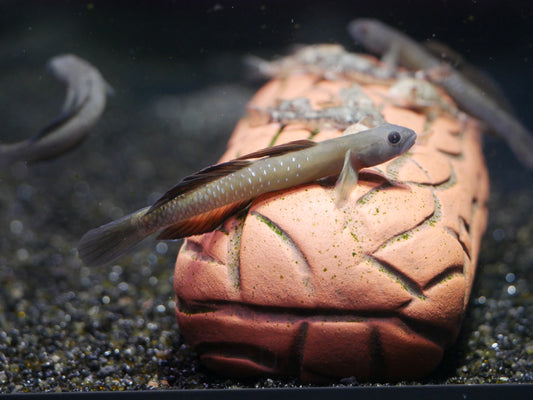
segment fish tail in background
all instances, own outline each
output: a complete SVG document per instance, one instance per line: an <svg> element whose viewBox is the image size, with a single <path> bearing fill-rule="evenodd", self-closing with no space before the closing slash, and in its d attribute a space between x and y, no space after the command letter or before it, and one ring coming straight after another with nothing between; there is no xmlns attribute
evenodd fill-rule
<svg viewBox="0 0 533 400"><path fill-rule="evenodd" d="M379 21L371 19L359 19L351 22L348 26L349 33L364 46L376 53L383 54L392 49L398 52L398 58L401 65L414 70L422 69L426 72L428 79L443 87L463 110L484 122L505 140L519 161L528 168L533 169L533 135L509 112L499 105L499 100L487 95L484 90L471 82L449 65L445 63L444 70L440 58L435 57L421 45L401 32Z"/></svg>
<svg viewBox="0 0 533 400"><path fill-rule="evenodd" d="M488 96L480 89L451 69L449 75L440 80L436 78L435 82L441 85L455 100L462 109L483 121L501 137L505 140L517 158L524 166L533 169L533 134L519 121L510 113L500 106L492 97Z"/></svg>
<svg viewBox="0 0 533 400"><path fill-rule="evenodd" d="M504 138L518 160L523 165L533 170L533 133L531 132L517 120L511 117L505 113L505 118L502 118L499 123L506 128L508 132Z"/></svg>
<svg viewBox="0 0 533 400"><path fill-rule="evenodd" d="M10 153L9 150L2 145L0 145L0 170L5 168L11 164L12 164L12 158Z"/></svg>
<svg viewBox="0 0 533 400"><path fill-rule="evenodd" d="M52 58L48 63L48 68L56 78L67 85L67 93L61 114L49 124L28 139L20 142L0 146L0 168L4 168L13 163L19 161L33 162L47 160L56 157L80 144L93 126L100 118L105 108L106 102L106 97L110 87L97 69L86 61L72 54L64 54Z"/></svg>
<svg viewBox="0 0 533 400"><path fill-rule="evenodd" d="M29 144L28 141L23 141L18 143L6 144L0 144L0 170L7 167L15 162L19 161L24 159L24 155Z"/></svg>
<svg viewBox="0 0 533 400"><path fill-rule="evenodd" d="M86 265L91 266L102 265L107 264L117 258L142 240L151 233L139 228L137 221L148 211L149 206L115 221L91 230L82 237L78 246L79 256Z"/></svg>

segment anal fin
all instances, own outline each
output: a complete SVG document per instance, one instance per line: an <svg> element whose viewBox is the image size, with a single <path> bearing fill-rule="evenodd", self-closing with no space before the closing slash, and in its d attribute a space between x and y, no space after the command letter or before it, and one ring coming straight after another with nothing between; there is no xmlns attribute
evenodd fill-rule
<svg viewBox="0 0 533 400"><path fill-rule="evenodd" d="M165 228L156 238L160 240L166 240L177 239L189 236L202 234L214 230L228 218L240 210L246 207L250 201L249 199L244 201L236 202L195 216Z"/></svg>

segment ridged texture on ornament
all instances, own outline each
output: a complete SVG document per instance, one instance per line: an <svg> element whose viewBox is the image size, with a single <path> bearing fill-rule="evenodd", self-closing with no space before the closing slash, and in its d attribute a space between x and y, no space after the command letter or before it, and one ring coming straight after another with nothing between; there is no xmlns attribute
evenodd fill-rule
<svg viewBox="0 0 533 400"><path fill-rule="evenodd" d="M378 105L387 121L414 129L419 135L416 145L406 155L363 172L347 203L338 209L335 203L335 179L264 195L256 199L249 208L229 219L217 231L186 239L178 257L175 271L176 309L180 332L209 368L225 376L282 375L298 376L305 381L321 381L353 376L360 380L396 380L417 378L429 374L440 362L446 349L456 340L472 287L480 243L487 217L488 177L481 150L479 127L473 120L463 121L444 112L429 118L423 113L395 106L387 99L389 85L361 84L363 90ZM308 74L296 74L270 81L252 98L251 105L261 108L274 106L282 100L306 97L314 108L341 101L341 91L354 83L343 79L330 81ZM289 124L280 132L281 125L274 122L253 127L246 117L238 123L222 161L268 146L311 137L310 129L300 123ZM316 141L338 136L342 132L329 128L312 137Z"/></svg>

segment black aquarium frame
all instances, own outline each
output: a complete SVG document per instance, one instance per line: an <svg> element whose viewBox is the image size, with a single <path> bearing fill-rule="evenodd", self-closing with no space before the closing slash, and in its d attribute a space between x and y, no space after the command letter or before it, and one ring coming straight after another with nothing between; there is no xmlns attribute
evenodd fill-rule
<svg viewBox="0 0 533 400"><path fill-rule="evenodd" d="M170 399L215 399L219 400L226 399L238 400L243 399L265 400L270 399L310 400L315 399L341 400L348 399L363 400L367 399L378 400L442 400L497 400L524 399L533 398L533 384L482 384L480 385L442 385L398 386L323 388L260 389L198 389L158 391L88 392L74 393L70 392L60 393L12 394L0 395L0 398L25 399L94 399L99 400L116 399L120 400L147 399L165 400Z"/></svg>

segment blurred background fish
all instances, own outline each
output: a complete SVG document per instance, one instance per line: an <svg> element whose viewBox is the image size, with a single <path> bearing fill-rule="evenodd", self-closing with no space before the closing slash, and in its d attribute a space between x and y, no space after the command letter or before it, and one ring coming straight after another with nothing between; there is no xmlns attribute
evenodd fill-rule
<svg viewBox="0 0 533 400"><path fill-rule="evenodd" d="M23 141L10 144L0 144L0 169L18 161L33 162L54 158L75 147L84 139L92 126L98 121L104 110L106 103L106 97L108 93L112 93L112 89L106 82L98 70L88 62L72 54L66 54L53 57L46 66L58 80L66 84L67 88L66 97L60 115L50 123L28 139Z"/></svg>

